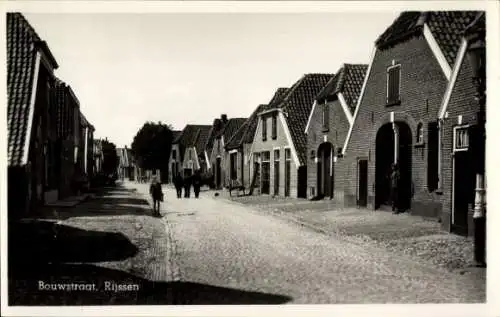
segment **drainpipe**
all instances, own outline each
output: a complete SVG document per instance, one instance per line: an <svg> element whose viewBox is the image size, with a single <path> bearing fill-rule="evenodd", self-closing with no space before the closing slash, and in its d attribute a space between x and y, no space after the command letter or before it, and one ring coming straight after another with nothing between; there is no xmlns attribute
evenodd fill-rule
<svg viewBox="0 0 500 317"><path fill-rule="evenodd" d="M392 122L392 126L394 134L394 163L396 164L398 163L399 155L399 130L397 124L394 122Z"/></svg>

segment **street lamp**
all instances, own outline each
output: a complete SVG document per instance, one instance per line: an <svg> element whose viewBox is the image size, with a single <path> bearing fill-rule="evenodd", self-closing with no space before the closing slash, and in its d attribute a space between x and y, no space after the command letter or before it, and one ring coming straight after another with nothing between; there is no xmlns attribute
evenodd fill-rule
<svg viewBox="0 0 500 317"><path fill-rule="evenodd" d="M486 52L484 12L480 12L467 28L465 34L469 45L467 53L467 57L470 63L473 74L473 84L476 90L475 97L480 109L477 113L477 131L475 143L477 147L477 153L473 154L478 158L477 162L476 183L474 207L473 217L474 225L474 254L475 266L482 267L486 267L486 259L485 255L486 245L486 191L484 179L485 173L485 147L486 131L485 127L486 119L486 96L485 92L486 86Z"/></svg>

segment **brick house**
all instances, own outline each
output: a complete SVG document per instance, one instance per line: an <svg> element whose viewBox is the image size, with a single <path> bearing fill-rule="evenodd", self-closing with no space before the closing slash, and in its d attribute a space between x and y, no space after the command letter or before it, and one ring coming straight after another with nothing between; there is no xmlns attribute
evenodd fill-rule
<svg viewBox="0 0 500 317"><path fill-rule="evenodd" d="M343 184L345 180L341 177L343 173L339 172L336 164L337 156L341 152L349 129L353 121L354 110L359 96L368 65L358 64L344 64L318 95L311 111L305 131L307 138L307 169L308 197L328 198L343 202Z"/></svg>
<svg viewBox="0 0 500 317"><path fill-rule="evenodd" d="M75 137L75 191L80 192L87 190L90 185L90 180L93 176L93 134L95 130L94 126L88 121L83 113L78 109L78 118L75 123L77 127Z"/></svg>
<svg viewBox="0 0 500 317"><path fill-rule="evenodd" d="M59 141L58 147L61 155L58 165L60 166L59 178L59 199L75 194L73 184L75 177L75 135L76 131L75 120L75 116L78 112L79 107L80 107L78 99L70 86L65 84L62 80L56 79L56 99L59 117L58 123L57 138Z"/></svg>
<svg viewBox="0 0 500 317"><path fill-rule="evenodd" d="M133 166L131 163L131 156L130 149L128 149L125 145L125 148L117 148L116 150L118 159L118 163L117 170L118 178L122 180L129 179L130 179L133 174Z"/></svg>
<svg viewBox="0 0 500 317"><path fill-rule="evenodd" d="M233 171L229 171L232 179L236 176L235 181L246 189L250 187L251 178L249 161L250 153L258 121L258 114L263 111L268 105L260 104L249 117L239 128L234 134L232 138L226 144L225 149L228 155L233 157L233 167ZM236 165L236 174L234 171L234 165Z"/></svg>
<svg viewBox="0 0 500 317"><path fill-rule="evenodd" d="M402 208L414 214L431 217L440 217L443 209L443 196L439 186L439 150L438 114L446 90L451 78L452 68L460 47L460 33L474 16L474 12L403 12L377 40L354 114L354 121L349 131L342 152L344 157L338 161L339 170L343 172L345 205L367 206L372 209L385 209L389 202L389 182L387 176L392 163L397 162L400 168L401 176L399 195Z"/></svg>
<svg viewBox="0 0 500 317"><path fill-rule="evenodd" d="M213 141L213 145L210 157L210 162L212 173L213 171L215 188L219 189L228 186L231 177L231 166L234 166L234 173L236 170L236 165L229 165L232 164L237 164L235 158L227 153L225 149L226 144L234 135L237 131L245 122L247 118L231 118L225 122L224 126L215 135ZM234 161L230 161L231 158Z"/></svg>
<svg viewBox="0 0 500 317"><path fill-rule="evenodd" d="M36 32L20 13L7 13L7 86L8 99L7 116L8 138L8 206L10 215L19 216L43 204L48 200L56 199L58 195L58 183L56 167L57 113L54 89L56 82L54 72L58 65L46 43L40 39Z"/></svg>
<svg viewBox="0 0 500 317"><path fill-rule="evenodd" d="M201 153L196 143L197 139L203 139L207 140L211 127L210 125L196 125L188 124L173 140L169 162L169 179L172 180L178 172L183 176L191 175L197 169L201 169L199 155L203 155L203 148L201 148Z"/></svg>
<svg viewBox="0 0 500 317"><path fill-rule="evenodd" d="M94 169L93 174L96 175L102 173L102 168L104 157L102 149L102 142L100 139L96 139L95 141L94 139L94 151L93 149L94 155Z"/></svg>
<svg viewBox="0 0 500 317"><path fill-rule="evenodd" d="M222 130L227 123L228 122L227 115L225 114L221 114L220 118L215 118L213 122L205 148L205 155L208 166L209 171L213 172L214 166L211 165L211 161L212 153L214 146L216 136L219 135Z"/></svg>
<svg viewBox="0 0 500 317"><path fill-rule="evenodd" d="M438 115L439 131L441 139L441 146L438 150L440 161L439 172L441 176L438 187L442 192L442 198L443 208L441 217L443 229L457 234L473 236L474 232L472 216L474 203L476 181L475 177L476 171L475 167L480 167L480 162L475 161L482 157L480 148L476 147L474 143L479 114L479 105L475 97L476 92L473 82L473 76L470 62L466 57L469 42L463 37L457 37L457 42L461 43L453 66L449 83L446 89ZM485 28L485 12L479 12L480 16L473 21L475 27Z"/></svg>
<svg viewBox="0 0 500 317"><path fill-rule="evenodd" d="M316 96L334 75L330 74L306 74L281 96L277 92L264 111L259 114L259 120L252 146L251 168L252 178L259 179L260 194L270 194L275 196L296 197L306 198L307 192L307 139L304 131ZM267 127L271 128L270 134Z"/></svg>

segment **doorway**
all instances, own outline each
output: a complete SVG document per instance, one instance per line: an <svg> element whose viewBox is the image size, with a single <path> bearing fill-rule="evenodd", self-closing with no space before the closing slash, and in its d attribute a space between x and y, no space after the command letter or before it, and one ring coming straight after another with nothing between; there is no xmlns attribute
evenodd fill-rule
<svg viewBox="0 0 500 317"><path fill-rule="evenodd" d="M451 231L460 235L468 235L468 212L474 203L475 191L475 179L474 160L471 153L469 150L469 129L466 127L456 127L454 130L454 142L453 165L453 196L452 200L453 206L452 222Z"/></svg>
<svg viewBox="0 0 500 317"><path fill-rule="evenodd" d="M377 133L376 140L376 162L375 178L376 182L375 187L375 209L379 208L385 205L391 205L390 191L391 187L389 175L391 171L391 166L394 162L395 154L395 134L392 122L382 126ZM395 127L397 131L397 135L398 157L397 161L400 173L399 190L399 206L402 211L410 209L411 205L412 191L412 140L411 131L408 125L403 122L396 122Z"/></svg>
<svg viewBox="0 0 500 317"><path fill-rule="evenodd" d="M366 159L360 159L358 162L358 206L362 207L366 207L367 206L368 198L368 160Z"/></svg>
<svg viewBox="0 0 500 317"><path fill-rule="evenodd" d="M333 147L331 143L327 142L321 144L318 149L317 179L318 185L317 183L318 191L318 196L333 198L333 176L334 164L332 158Z"/></svg>
<svg viewBox="0 0 500 317"><path fill-rule="evenodd" d="M217 157L216 160L215 170L216 172L215 179L216 177L216 188L219 189L221 188L221 164L221 157Z"/></svg>

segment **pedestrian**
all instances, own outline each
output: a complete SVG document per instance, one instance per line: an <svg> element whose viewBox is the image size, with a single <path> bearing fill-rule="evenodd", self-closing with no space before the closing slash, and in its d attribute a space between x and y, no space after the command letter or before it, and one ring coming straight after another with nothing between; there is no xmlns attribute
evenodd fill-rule
<svg viewBox="0 0 500 317"><path fill-rule="evenodd" d="M183 182L184 186L184 197L186 198L190 198L191 182L192 181L191 176L187 175L186 175Z"/></svg>
<svg viewBox="0 0 500 317"><path fill-rule="evenodd" d="M152 198L153 202L153 215L156 216L160 216L160 202L162 202L164 197L164 195L162 191L162 187L161 183L158 179L157 177L152 177L152 182L150 186L150 194Z"/></svg>
<svg viewBox="0 0 500 317"><path fill-rule="evenodd" d="M195 198L199 198L199 196L201 185L201 176L199 171L196 171L192 178L193 190L194 190Z"/></svg>
<svg viewBox="0 0 500 317"><path fill-rule="evenodd" d="M176 189L178 199L182 198L182 188L184 184L183 183L183 179L179 172L177 173L173 181L174 181L174 185Z"/></svg>
<svg viewBox="0 0 500 317"><path fill-rule="evenodd" d="M390 178L390 193L392 206L392 210L394 214L398 214L400 212L399 199L400 176L400 173L398 165L394 162L391 166L391 170L389 178Z"/></svg>

